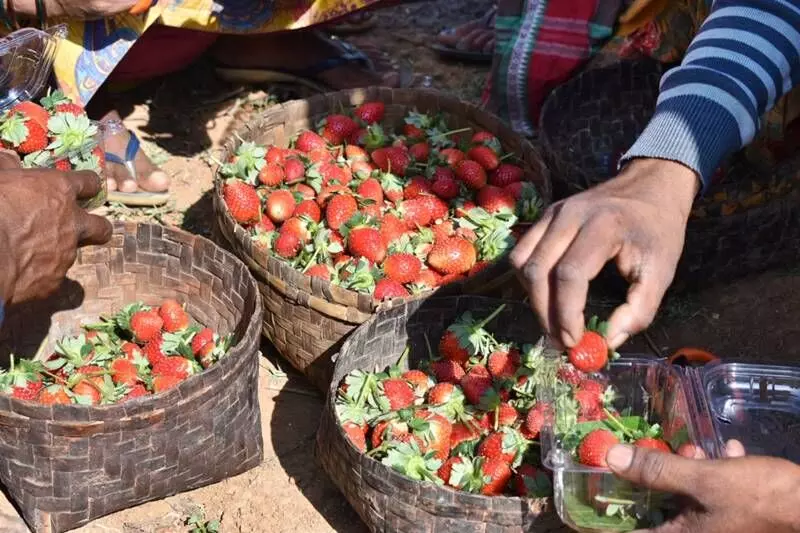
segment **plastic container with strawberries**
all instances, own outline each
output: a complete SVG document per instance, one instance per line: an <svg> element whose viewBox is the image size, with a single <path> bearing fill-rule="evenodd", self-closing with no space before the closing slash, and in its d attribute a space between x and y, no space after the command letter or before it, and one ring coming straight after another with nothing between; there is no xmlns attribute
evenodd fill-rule
<svg viewBox="0 0 800 533"><path fill-rule="evenodd" d="M641 439L651 445L668 446L671 452L690 457L723 458L726 440L736 439L742 442L748 454L780 457L800 463L800 367L724 362L712 360L701 366L673 364L674 360L659 360L643 357L624 357L611 363L607 371L591 378L608 386L604 395L605 402L600 415L585 417L580 405L562 384L540 393L540 399L553 403L553 415L543 430L542 453L544 465L553 471L554 503L562 521L576 531L591 533L622 532L654 526L667 519L677 508L672 496L636 486L618 478L607 468L587 465L592 462L591 447L585 440L589 434L597 430L613 434L615 439L631 443Z"/></svg>

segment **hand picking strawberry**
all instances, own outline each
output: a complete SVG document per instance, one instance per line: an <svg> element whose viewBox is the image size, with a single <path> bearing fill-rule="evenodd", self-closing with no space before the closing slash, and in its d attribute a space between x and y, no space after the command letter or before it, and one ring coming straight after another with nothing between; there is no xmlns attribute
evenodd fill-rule
<svg viewBox="0 0 800 533"><path fill-rule="evenodd" d="M290 147L261 146L245 141L219 170L225 179L222 196L234 221L250 231L256 248L310 276L319 277L350 290L372 294L376 300L402 298L477 274L482 268L506 255L515 244L520 222L536 221L542 204L532 180L503 150L499 141L491 132L477 131L458 146L456 135L467 130L450 130L442 117L410 111L396 131L385 121L385 105L380 102L367 102L351 110L338 110L322 119L315 129L299 132ZM314 222L297 232L300 207Z"/></svg>

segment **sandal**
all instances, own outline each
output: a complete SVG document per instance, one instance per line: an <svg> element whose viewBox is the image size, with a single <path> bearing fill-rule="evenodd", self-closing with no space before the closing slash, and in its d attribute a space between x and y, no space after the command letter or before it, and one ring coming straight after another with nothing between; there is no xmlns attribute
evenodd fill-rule
<svg viewBox="0 0 800 533"><path fill-rule="evenodd" d="M337 89L329 86L319 79L319 75L324 72L347 65L356 65L375 73L374 61L368 57L365 53L350 43L331 37L325 37L336 43L341 52L339 55L321 60L316 64L302 69L289 71L285 70L217 67L215 72L224 80L231 83L258 85L262 84L285 83L298 84L319 92L326 92ZM410 87L414 80L413 71L409 63L393 61L400 78L399 88L405 88ZM389 57L384 52L382 60Z"/></svg>
<svg viewBox="0 0 800 533"><path fill-rule="evenodd" d="M494 21L496 13L496 7L493 7L477 21L472 21L477 23L475 28L465 33L454 46L438 43L430 45L430 48L437 52L442 58L481 63L491 63L493 59L493 53L470 50L469 47L473 40L466 39L477 31L494 30ZM458 28L446 28L439 33L439 37L446 36L454 36L458 32Z"/></svg>
<svg viewBox="0 0 800 533"><path fill-rule="evenodd" d="M113 191L109 190L107 196L107 201L113 203L120 203L127 206L136 207L153 207L166 204L170 198L169 192L152 192L141 190L134 192L123 192L116 190ZM125 150L125 154L124 158L109 152L105 153L106 162L121 165L125 168L134 181L138 182L138 175L134 163L136 155L140 149L141 145L139 139L132 131L128 130L130 137ZM125 128L120 122L118 126L110 121L105 124L109 127L110 134L114 133L113 128Z"/></svg>
<svg viewBox="0 0 800 533"><path fill-rule="evenodd" d="M368 12L357 12L348 16L340 22L331 24L327 29L332 33L339 35L355 35L365 33L377 26L378 20L374 13Z"/></svg>

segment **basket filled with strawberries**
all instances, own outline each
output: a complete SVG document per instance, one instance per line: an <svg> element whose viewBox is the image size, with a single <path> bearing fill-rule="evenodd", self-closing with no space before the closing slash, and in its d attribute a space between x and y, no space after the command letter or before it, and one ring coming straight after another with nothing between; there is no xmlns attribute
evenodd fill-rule
<svg viewBox="0 0 800 533"><path fill-rule="evenodd" d="M10 362L0 373L0 436L0 480L34 532L59 532L73 529L105 514L222 480L259 465L263 454L257 389L261 304L257 286L245 264L204 238L155 225L116 222L110 245L82 249L61 290L45 301L9 307L0 335L0 351Z"/></svg>
<svg viewBox="0 0 800 533"><path fill-rule="evenodd" d="M215 199L217 232L254 272L265 299L264 333L282 355L324 391L330 383L333 357L345 336L379 310L428 296L438 290L454 294L469 293L508 294L516 282L504 258L526 226L535 221L550 198L549 176L536 149L495 117L459 100L433 91L370 89L321 95L272 107L230 141L217 172Z"/></svg>
<svg viewBox="0 0 800 533"><path fill-rule="evenodd" d="M17 103L0 114L0 145L17 153L24 168L53 168L64 171L77 170L92 170L101 177L102 189L98 195L82 204L83 208L92 209L103 205L106 200L104 133L102 124L89 119L84 108L73 102L60 91L50 92L38 102L28 100Z"/></svg>

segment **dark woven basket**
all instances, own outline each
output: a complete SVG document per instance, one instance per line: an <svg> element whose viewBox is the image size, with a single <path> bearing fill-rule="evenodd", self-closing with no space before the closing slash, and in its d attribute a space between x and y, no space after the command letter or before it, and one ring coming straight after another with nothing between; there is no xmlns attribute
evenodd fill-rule
<svg viewBox="0 0 800 533"><path fill-rule="evenodd" d="M248 232L233 220L224 204L221 193L223 181L217 172L214 199L217 234L254 272L264 299L265 311L263 325L264 334L293 366L305 374L323 392L327 390L332 372L331 356L337 352L342 340L356 327L370 318L377 309L401 305L406 299L380 303L373 300L371 296L344 289L323 280L309 277L262 251L254 249ZM537 149L498 119L475 106L441 93L431 91L370 88L319 95L306 100L295 100L271 108L226 143L223 160L227 160L241 140L287 147L292 137L300 130L314 127L326 114L368 101L383 101L386 105L386 123L398 126L410 109L431 113L443 112L452 128L470 127L488 130L496 135L507 150L519 156L519 163L533 179L545 203L551 199L549 174ZM517 282L506 261L500 261L467 280L451 284L440 290L450 294L474 293L509 297L517 292ZM415 298L426 298L428 293Z"/></svg>
<svg viewBox="0 0 800 533"><path fill-rule="evenodd" d="M358 328L344 343L338 357L316 441L316 454L322 466L371 530L375 532L451 532L456 533L479 532L563 532L570 531L560 521L549 499L531 499L474 495L430 484L412 481L379 462L360 453L345 436L336 418L334 403L338 382L352 370L382 368L395 363L406 346L410 346L409 366L415 367L421 359L427 357L425 334L432 340L438 339L449 324L465 311L488 315L502 302L508 306L488 327L501 338L513 338L520 341L536 342L540 330L529 307L522 303L472 296L454 297L435 297L422 301L411 302L379 313L372 320Z"/></svg>
<svg viewBox="0 0 800 533"><path fill-rule="evenodd" d="M235 345L227 356L207 370L164 393L109 406L43 405L0 395L0 480L33 531L55 533L72 529L101 516L151 500L214 483L259 465L263 446L257 393L259 330L262 309L256 283L244 265L206 239L161 226L116 223L110 245L81 250L63 288L49 300L9 310L0 341L2 352L31 357L42 344L46 355L62 335L76 334L83 320L96 321L99 314L119 310L124 304L139 300L155 305L168 296L182 301L193 318L223 334L234 333Z"/></svg>
<svg viewBox="0 0 800 533"><path fill-rule="evenodd" d="M545 104L540 121L540 137L552 174L555 199L560 199L605 181L616 174L617 161L643 131L653 112L658 95L659 81L666 68L653 60L624 62L587 70L554 91ZM774 198L759 206L737 211L730 215L710 214L702 218L692 217L688 224L686 242L672 290L700 288L714 282L724 282L779 266L796 264L800 257L800 202L796 185L790 185L795 189L785 196ZM742 152L726 163L724 182L712 186L698 206L713 202L718 197L734 197L734 192L755 184L766 189L773 183L797 182L799 158L793 158L767 170L748 161Z"/></svg>

